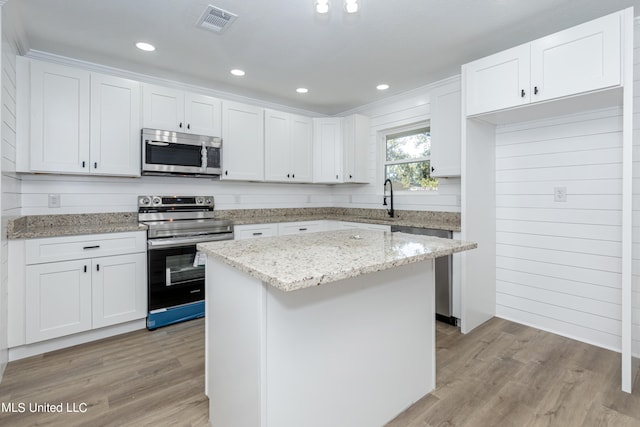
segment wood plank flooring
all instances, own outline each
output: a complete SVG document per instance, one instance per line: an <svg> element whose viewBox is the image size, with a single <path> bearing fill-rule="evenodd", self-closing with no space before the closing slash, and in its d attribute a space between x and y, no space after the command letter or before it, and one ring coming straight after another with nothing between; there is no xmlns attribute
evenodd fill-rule
<svg viewBox="0 0 640 427"><path fill-rule="evenodd" d="M633 396L620 391L620 357L616 353L497 318L464 337L457 329L437 322L437 388L397 417L387 427L465 426L640 426L640 378L636 378ZM0 426L208 426L208 401L204 393L204 319L199 319L150 332L145 330L9 363L0 387L0 401L5 407L0 413ZM54 404L87 405L85 413L29 413L29 403ZM25 413L10 413L5 405L13 403L17 411L21 402L26 404Z"/></svg>

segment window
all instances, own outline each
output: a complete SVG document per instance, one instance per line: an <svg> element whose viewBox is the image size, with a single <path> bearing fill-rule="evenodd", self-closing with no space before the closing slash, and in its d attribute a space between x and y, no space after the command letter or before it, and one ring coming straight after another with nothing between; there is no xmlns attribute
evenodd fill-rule
<svg viewBox="0 0 640 427"><path fill-rule="evenodd" d="M422 191L435 191L438 187L438 181L430 176L430 156L431 140L429 126L396 133L385 135L385 157L384 161L385 179L391 179L395 190Z"/></svg>

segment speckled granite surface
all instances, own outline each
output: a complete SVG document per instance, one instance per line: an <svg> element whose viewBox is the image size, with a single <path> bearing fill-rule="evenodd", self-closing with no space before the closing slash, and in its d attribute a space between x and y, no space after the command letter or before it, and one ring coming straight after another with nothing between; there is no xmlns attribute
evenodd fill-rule
<svg viewBox="0 0 640 427"><path fill-rule="evenodd" d="M147 227L139 224L137 218L137 212L118 212L114 213L80 214L46 215L35 215L19 217L9 221L7 225L8 239L22 239L52 237L72 235L94 234L135 231L145 231Z"/></svg>
<svg viewBox="0 0 640 427"><path fill-rule="evenodd" d="M456 231L460 231L460 214L455 212L440 212L397 210L395 218L389 218L386 211L381 209L332 208L326 207L313 208L249 209L225 210L216 210L216 218L233 220L235 225L320 220L330 220L392 225L399 225ZM92 234L146 230L145 226L138 225L136 212L116 212L114 213L80 214L46 215L35 215L18 217L8 220L7 230L9 239L39 238L71 235Z"/></svg>
<svg viewBox="0 0 640 427"><path fill-rule="evenodd" d="M330 220L354 222L418 227L456 231L460 231L460 213L454 212L442 212L398 210L394 218L389 218L385 209L332 208L293 208L291 209L264 209L216 210L216 216L223 219L232 219L236 225L287 222L321 220Z"/></svg>
<svg viewBox="0 0 640 427"><path fill-rule="evenodd" d="M294 291L411 263L422 261L476 248L478 244L426 236L366 230L343 230L235 241L214 242L199 244L198 249L283 291Z"/></svg>

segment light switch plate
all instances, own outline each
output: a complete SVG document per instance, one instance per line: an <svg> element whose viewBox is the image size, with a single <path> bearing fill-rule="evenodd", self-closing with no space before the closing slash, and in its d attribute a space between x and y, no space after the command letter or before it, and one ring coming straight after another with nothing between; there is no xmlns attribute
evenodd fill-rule
<svg viewBox="0 0 640 427"><path fill-rule="evenodd" d="M567 202L567 191L566 187L554 187L554 202Z"/></svg>
<svg viewBox="0 0 640 427"><path fill-rule="evenodd" d="M48 197L48 207L51 208L60 208L61 206L60 194L49 194Z"/></svg>

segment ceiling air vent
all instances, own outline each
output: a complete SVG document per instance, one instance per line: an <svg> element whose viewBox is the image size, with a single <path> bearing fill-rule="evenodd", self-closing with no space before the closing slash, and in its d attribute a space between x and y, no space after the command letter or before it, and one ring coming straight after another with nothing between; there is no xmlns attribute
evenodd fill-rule
<svg viewBox="0 0 640 427"><path fill-rule="evenodd" d="M196 24L197 26L218 33L223 33L238 16L234 14L209 4Z"/></svg>

